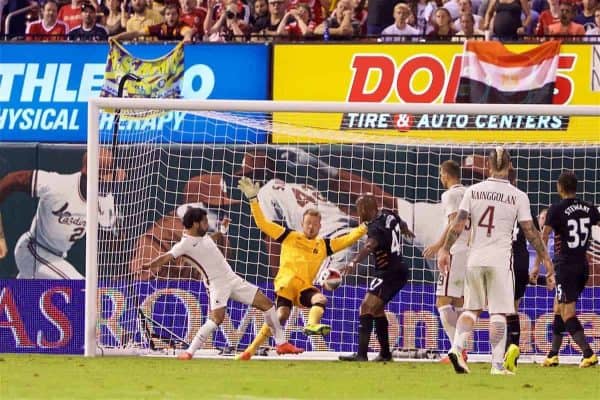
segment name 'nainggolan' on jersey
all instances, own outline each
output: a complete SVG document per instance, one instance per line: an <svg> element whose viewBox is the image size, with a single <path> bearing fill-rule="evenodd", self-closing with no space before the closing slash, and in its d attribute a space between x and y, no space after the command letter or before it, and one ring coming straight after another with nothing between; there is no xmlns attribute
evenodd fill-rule
<svg viewBox="0 0 600 400"><path fill-rule="evenodd" d="M508 180L489 178L484 181L476 184L466 189L465 194L459 208L470 213L471 221L471 240L469 250L468 266L494 267L509 268L511 264L513 231L515 222L531 220L530 203L526 194L510 184Z"/></svg>

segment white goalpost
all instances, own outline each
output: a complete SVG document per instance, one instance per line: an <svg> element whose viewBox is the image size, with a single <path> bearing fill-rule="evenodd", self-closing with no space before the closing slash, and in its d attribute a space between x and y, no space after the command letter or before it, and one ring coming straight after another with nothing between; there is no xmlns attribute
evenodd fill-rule
<svg viewBox="0 0 600 400"><path fill-rule="evenodd" d="M440 202L439 164L450 158L461 164L464 185L486 179L485 152L499 143L509 149L517 172L517 186L528 194L535 217L558 198L554 183L564 169L574 170L580 180L579 195L600 206L600 109L596 106L441 104L400 104L152 99L126 98L93 98L88 104L85 356L108 354L163 354L186 348L208 314L208 295L197 271L178 260L152 275L142 266L173 246L182 236L181 214L190 203L208 210L210 230L226 233L219 244L234 271L259 287L274 300L273 281L277 268L279 247L261 234L251 216L249 206L236 185L244 175L261 184L259 200L266 217L292 229L299 229L299 217L306 208L315 207L323 214L321 235L335 238L358 224L354 203L360 194L371 191L384 207L396 211L409 224L417 238L402 245L403 256L412 273L408 284L386 308L390 330L390 342L396 358L433 359L448 350L449 343L440 323L435 304L435 288L438 275L434 260L424 260L422 250L437 240L444 226ZM369 283L371 260L365 260L354 275L346 276L339 289L324 292L329 301L323 320L333 328L327 337L307 337L301 332L309 311L295 308L285 329L290 341L308 352L303 357L328 357L357 350L358 308ZM544 355L550 348L553 294L540 286L529 285L520 308L522 355L533 358ZM246 348L264 323L260 312L230 301L226 319L203 349L203 354L229 356ZM594 352L600 351L600 230L594 229L589 253L590 279L577 308ZM478 323L469 347L469 354L486 356L490 353L485 313ZM356 246L325 261L328 267L340 268L364 242L360 241ZM579 356L578 349L565 337L561 355ZM587 139L567 137L569 125L587 133ZM553 142L538 141L541 132L548 132ZM377 351L377 342L373 336L370 350ZM268 342L260 354L271 354Z"/></svg>

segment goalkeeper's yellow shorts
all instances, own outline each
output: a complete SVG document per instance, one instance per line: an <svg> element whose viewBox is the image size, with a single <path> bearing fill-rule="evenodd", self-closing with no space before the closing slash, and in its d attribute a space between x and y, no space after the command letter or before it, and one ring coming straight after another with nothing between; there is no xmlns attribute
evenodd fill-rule
<svg viewBox="0 0 600 400"><path fill-rule="evenodd" d="M282 297L291 301L296 306L303 306L300 299L302 292L308 289L313 289L317 291L319 290L313 286L312 283L308 283L301 279L296 276L292 276L294 277L283 279L277 279L280 277L275 277L274 287L275 285L275 292L277 296Z"/></svg>

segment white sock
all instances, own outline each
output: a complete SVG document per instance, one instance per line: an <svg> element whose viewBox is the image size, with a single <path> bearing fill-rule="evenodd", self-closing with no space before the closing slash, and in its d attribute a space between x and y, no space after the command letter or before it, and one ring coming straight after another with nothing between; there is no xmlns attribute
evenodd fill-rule
<svg viewBox="0 0 600 400"><path fill-rule="evenodd" d="M273 334L276 345L278 345L286 342L285 337L284 331L279 320L275 306L264 312L265 319L265 323L269 326Z"/></svg>
<svg viewBox="0 0 600 400"><path fill-rule="evenodd" d="M192 355L196 352L212 334L216 330L218 326L215 322L208 318L204 324L200 328L196 334L192 342L186 351L188 353Z"/></svg>
<svg viewBox="0 0 600 400"><path fill-rule="evenodd" d="M458 317L458 314L452 305L448 304L439 307L438 309L442 326L448 337L450 341L451 347L452 347L456 329L456 325Z"/></svg>
<svg viewBox="0 0 600 400"><path fill-rule="evenodd" d="M505 315L493 314L490 318L489 332L490 338L490 342L492 349L492 365L498 367L502 365L504 357L507 337L507 327Z"/></svg>
<svg viewBox="0 0 600 400"><path fill-rule="evenodd" d="M468 339L470 336L477 318L476 314L471 311L463 311L457 321L456 326L456 330L453 342L452 340L453 345L452 349L460 353L466 348Z"/></svg>

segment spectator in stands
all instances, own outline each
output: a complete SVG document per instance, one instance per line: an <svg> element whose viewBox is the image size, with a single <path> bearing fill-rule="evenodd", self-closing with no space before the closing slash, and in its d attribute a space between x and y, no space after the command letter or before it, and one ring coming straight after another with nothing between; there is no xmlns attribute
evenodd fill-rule
<svg viewBox="0 0 600 400"><path fill-rule="evenodd" d="M548 27L553 24L559 22L560 20L559 0L549 0L549 8L541 12L537 26L535 31L536 35L542 36L549 34Z"/></svg>
<svg viewBox="0 0 600 400"><path fill-rule="evenodd" d="M311 9L309 5L305 3L299 3L292 9L285 13L278 27L277 36L296 38L296 39L305 37L310 35L314 32L315 24L311 19Z"/></svg>
<svg viewBox="0 0 600 400"><path fill-rule="evenodd" d="M71 30L80 25L82 20L81 9L82 0L72 0L70 4L63 5L59 10L58 15L58 19L64 22L68 26L69 30Z"/></svg>
<svg viewBox="0 0 600 400"><path fill-rule="evenodd" d="M316 25L320 24L323 20L324 16L323 15L323 8L322 4L320 0L291 0L287 7L287 11L294 10L298 4L302 3L307 4L311 11L311 19Z"/></svg>
<svg viewBox="0 0 600 400"><path fill-rule="evenodd" d="M434 30L427 35L427 40L436 41L451 41L456 32L453 28L450 13L446 8L442 7L437 9L434 14Z"/></svg>
<svg viewBox="0 0 600 400"><path fill-rule="evenodd" d="M81 19L81 25L74 28L68 33L69 40L94 41L106 41L108 38L108 32L104 26L97 24L96 19L96 9L90 2L85 2L80 5Z"/></svg>
<svg viewBox="0 0 600 400"><path fill-rule="evenodd" d="M585 30L583 25L573 22L574 14L574 6L569 1L562 1L559 7L560 13L560 21L549 26L548 29L549 34L555 36L571 36L571 40L576 40L578 36L585 36Z"/></svg>
<svg viewBox="0 0 600 400"><path fill-rule="evenodd" d="M353 9L353 19L352 17L353 30L361 36L365 36L367 33L367 23L368 13L365 7L367 4L367 0L351 0L352 5ZM321 22L317 23L315 20L316 25Z"/></svg>
<svg viewBox="0 0 600 400"><path fill-rule="evenodd" d="M169 3L164 8L164 22L142 28L142 30L133 32L123 32L115 36L114 39L119 40L132 40L141 37L153 37L159 40L165 40L178 41L183 40L190 43L195 32L193 28L188 26L180 21L179 10L177 3Z"/></svg>
<svg viewBox="0 0 600 400"><path fill-rule="evenodd" d="M227 31L227 19L225 15L227 9L235 13L235 21L229 23L230 25L234 24L238 26L243 33L250 29L250 7L246 4L241 2L241 0L207 0L207 15L204 21L204 32L209 41L223 41L225 36L230 39L234 35ZM214 28L220 20L221 21L216 28Z"/></svg>
<svg viewBox="0 0 600 400"><path fill-rule="evenodd" d="M240 41L245 39L247 26L244 22L244 10L241 13L237 3L233 1L228 2L226 6L219 11L215 0L208 0L207 7L207 15L205 19L204 29L209 41L215 42L218 41ZM213 19L217 12L219 12L219 16L216 22L212 23Z"/></svg>
<svg viewBox="0 0 600 400"><path fill-rule="evenodd" d="M460 13L459 17L454 21L453 27L455 31L459 32L464 30L464 26L462 24L462 17L465 13L471 15L474 22L474 29L480 30L479 29L481 25L482 17L476 14L474 14L471 0L458 0L459 7Z"/></svg>
<svg viewBox="0 0 600 400"><path fill-rule="evenodd" d="M127 20L127 13L125 9L125 3L120 0L107 0L104 8L102 9L105 15L105 23L104 25L110 37L124 31L126 26Z"/></svg>
<svg viewBox="0 0 600 400"><path fill-rule="evenodd" d="M379 36L384 28L394 23L393 13L395 4L399 1L396 0L369 0L367 8L368 12L367 19L367 34L370 36Z"/></svg>
<svg viewBox="0 0 600 400"><path fill-rule="evenodd" d="M594 12L598 4L596 0L582 0L582 6L583 6L581 11L577 13L573 20L576 23L583 25L586 32L599 26L595 22Z"/></svg>
<svg viewBox="0 0 600 400"><path fill-rule="evenodd" d="M29 24L26 30L26 40L37 40L48 41L65 40L68 30L68 26L62 21L58 20L57 16L58 12L58 7L55 0L47 0L43 7L41 12L42 18L39 20Z"/></svg>
<svg viewBox="0 0 600 400"><path fill-rule="evenodd" d="M423 16L426 22L425 32L421 33L425 35L432 32L435 28L435 11L443 6L442 0L428 0L425 7Z"/></svg>
<svg viewBox="0 0 600 400"><path fill-rule="evenodd" d="M423 35L426 33L426 29L428 22L428 18L424 15L428 4L427 0L409 0L407 3L411 9L411 13L414 19L413 25L419 32L419 34Z"/></svg>
<svg viewBox="0 0 600 400"><path fill-rule="evenodd" d="M286 5L284 0L268 0L268 18L262 18L259 20L257 20L252 32L264 36L276 36L279 25L282 21L285 14Z"/></svg>
<svg viewBox="0 0 600 400"><path fill-rule="evenodd" d="M146 0L131 0L131 6L133 13L128 20L126 26L126 32L143 32L147 27L163 23L163 16L148 8Z"/></svg>
<svg viewBox="0 0 600 400"><path fill-rule="evenodd" d="M386 42L402 42L407 40L406 36L416 36L420 34L418 30L412 26L408 25L407 21L411 14L411 11L408 5L404 3L397 3L394 8L394 24L387 27L382 31L381 41Z"/></svg>
<svg viewBox="0 0 600 400"><path fill-rule="evenodd" d="M449 11L451 17L451 21L453 21L457 20L460 16L460 8L459 1L457 0L445 0L443 6L445 8Z"/></svg>
<svg viewBox="0 0 600 400"><path fill-rule="evenodd" d="M484 23L482 30L488 30L493 17L493 27L492 32L495 37L502 41L511 41L518 40L519 36L525 34L525 26L529 25L531 21L531 14L527 0L491 0L488 5ZM520 16L523 12L525 15L525 20L523 23Z"/></svg>
<svg viewBox="0 0 600 400"><path fill-rule="evenodd" d="M463 13L460 18L460 24L462 28L456 35L453 39L453 41L463 42L467 39L483 40L485 33L476 27L476 21L473 14L469 13Z"/></svg>
<svg viewBox="0 0 600 400"><path fill-rule="evenodd" d="M255 0L254 5L254 13L251 19L251 24L253 28L253 32L256 26L260 26L264 27L269 23L270 17L269 8L267 0Z"/></svg>
<svg viewBox="0 0 600 400"><path fill-rule="evenodd" d="M350 37L355 33L352 25L353 9L350 0L339 0L335 10L330 17L325 19L320 25L315 28L315 35L324 35L326 29L328 29L330 37Z"/></svg>
<svg viewBox="0 0 600 400"><path fill-rule="evenodd" d="M596 28L586 31L586 36L585 41L589 42L600 43L600 6L597 6L594 12L594 16L595 20Z"/></svg>
<svg viewBox="0 0 600 400"><path fill-rule="evenodd" d="M204 21L206 17L207 13L206 8L201 7L197 7L195 0L179 0L180 5L181 9L180 21L189 26L195 29L196 34L196 38L201 40L204 35Z"/></svg>

